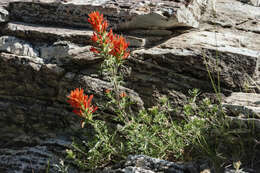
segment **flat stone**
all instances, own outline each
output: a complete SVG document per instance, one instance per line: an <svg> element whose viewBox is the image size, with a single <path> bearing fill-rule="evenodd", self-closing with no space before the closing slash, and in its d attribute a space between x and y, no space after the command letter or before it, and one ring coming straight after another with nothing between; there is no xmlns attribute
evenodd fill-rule
<svg viewBox="0 0 260 173"><path fill-rule="evenodd" d="M249 169L250 170L239 169L239 171L238 171L234 169L230 169L226 168L224 171L224 173L238 173L236 172L243 173L251 173L256 171L252 171L252 168L251 170ZM210 173L210 172L209 171L209 173Z"/></svg>
<svg viewBox="0 0 260 173"><path fill-rule="evenodd" d="M113 28L121 30L132 29L161 29L179 27L198 27L203 7L204 9L207 1L192 1L188 3L185 1L172 1L160 0L148 1L134 0L136 1L122 0L115 1L109 0L105 0L85 1L81 0L59 1L52 0L44 1L23 1L21 0L17 2L10 2L9 8L10 10L11 19L32 23L39 23L51 25L61 25L85 27L90 27L90 24L86 20L89 13L96 10L101 12L106 17Z"/></svg>
<svg viewBox="0 0 260 173"><path fill-rule="evenodd" d="M138 30L133 30L128 32L129 34L145 36L161 36L161 37L165 36L169 36L173 34L173 31L169 30L154 30L156 29L152 30L140 30L136 29Z"/></svg>
<svg viewBox="0 0 260 173"><path fill-rule="evenodd" d="M40 47L40 57L44 59L48 62L50 62L63 66L66 64L76 64L80 66L82 66L99 62L103 60L102 58L94 55L90 50L91 46L87 46L81 47L67 41L59 41L52 44L53 45L44 46Z"/></svg>
<svg viewBox="0 0 260 173"><path fill-rule="evenodd" d="M16 0L1 0L0 2L0 6L5 7L7 7L10 2L18 1Z"/></svg>
<svg viewBox="0 0 260 173"><path fill-rule="evenodd" d="M69 56L69 51L79 48L79 47L69 42L65 41L59 41L49 46L46 46L40 47L40 50L41 58L48 59L54 58L57 59L61 58L65 58Z"/></svg>
<svg viewBox="0 0 260 173"><path fill-rule="evenodd" d="M245 117L251 117L260 119L260 94L253 93L249 93L234 92L231 96L227 97L224 101L223 106L233 113L237 115L243 114L242 115Z"/></svg>
<svg viewBox="0 0 260 173"><path fill-rule="evenodd" d="M17 37L34 42L41 42L54 43L58 41L68 41L72 43L84 45L89 45L93 44L91 37L93 33L93 31L91 30L79 28L63 27L53 27L41 25L24 23L20 22L9 22L0 29L0 33L7 35L13 36ZM128 35L130 36L125 36L127 40L130 44L129 47L143 47L150 43L151 43L151 39L146 37L142 38L137 37Z"/></svg>
<svg viewBox="0 0 260 173"><path fill-rule="evenodd" d="M258 34L243 32L234 31L230 29L217 29L214 31L195 31L183 34L179 36L171 38L160 46L161 47L175 48L190 47L198 47L196 48L202 47L215 49L221 51L221 50L230 49L231 52L238 51L234 49L238 49L239 53L250 56L257 57L259 56L260 51L259 46L260 48L260 41L254 38L260 38L259 34Z"/></svg>
<svg viewBox="0 0 260 173"><path fill-rule="evenodd" d="M260 17L259 20L250 20L236 26L236 28L241 30L248 31L249 31L260 34Z"/></svg>
<svg viewBox="0 0 260 173"><path fill-rule="evenodd" d="M146 39L142 38L140 38L132 36L125 36L126 40L129 44L129 46L134 47L144 47L146 44Z"/></svg>
<svg viewBox="0 0 260 173"><path fill-rule="evenodd" d="M93 32L94 31L84 29L72 28L63 28L46 26L34 24L30 24L18 22L10 22L7 24L2 28L0 30L3 34L14 36L28 40L36 42L44 42L51 43L55 42L59 40L65 40L81 44L90 44L92 43L91 39L90 39Z"/></svg>
<svg viewBox="0 0 260 173"><path fill-rule="evenodd" d="M219 25L223 27L234 27L242 30L255 32L259 32L258 25L259 27L260 19L260 7L258 7L247 4L240 2L237 0L217 0L215 6L216 14L212 16L212 11L207 12L202 18L202 21L213 24L213 25L217 26Z"/></svg>
<svg viewBox="0 0 260 173"><path fill-rule="evenodd" d="M183 173L188 172L197 173L201 172L197 169L197 165L190 163L189 164L185 163L178 163L170 162L165 160L154 158L144 155L130 155L121 167L122 168L114 169L106 169L102 171L105 173L112 173L116 172L129 173L156 173L160 172L171 173Z"/></svg>
<svg viewBox="0 0 260 173"><path fill-rule="evenodd" d="M244 3L245 3L256 6L260 6L260 0L238 0L240 1Z"/></svg>
<svg viewBox="0 0 260 173"><path fill-rule="evenodd" d="M245 73L253 78L258 76L258 61L259 51L246 48L241 48L238 44L237 39L240 35L234 35L222 33L217 33L205 31L195 31L193 32L187 33L170 39L156 47L149 49L144 49L133 51L133 55L138 59L155 65L161 68L161 71L172 71L172 73L177 73L187 77L187 78L195 80L188 82L187 79L184 83L188 84L189 87L194 88L206 89L212 87L208 79L208 71L206 67L205 61L207 61L208 67L214 78L217 78L218 73L216 67L216 61L219 61L220 75L220 82L224 89L238 90L243 88L244 82L246 80ZM180 75L176 78L172 77L168 79L167 84L171 83L170 80L180 80ZM160 80L161 79L167 76L161 74ZM209 84L205 84L208 80ZM200 82L195 82L197 80ZM179 85L180 83L174 85Z"/></svg>
<svg viewBox="0 0 260 173"><path fill-rule="evenodd" d="M19 39L15 37L9 36L3 36L1 37L0 38L0 51L11 53L16 55L27 56L34 57L38 57L39 55L38 51L37 51L33 48L31 44L23 40Z"/></svg>

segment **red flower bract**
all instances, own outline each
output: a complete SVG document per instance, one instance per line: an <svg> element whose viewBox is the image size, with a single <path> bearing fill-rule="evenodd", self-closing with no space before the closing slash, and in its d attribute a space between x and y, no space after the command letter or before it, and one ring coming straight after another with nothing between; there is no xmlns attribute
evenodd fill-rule
<svg viewBox="0 0 260 173"><path fill-rule="evenodd" d="M100 51L96 51L98 50L94 48L91 48L91 51L95 53L101 53L105 48L106 46L107 53L114 56L115 57L120 60L122 59L126 59L129 55L130 53L127 49L129 45L130 44L126 42L126 40L123 36L119 36L115 34L114 35L111 28L109 32L106 31L108 24L106 20L104 20L103 14L100 14L100 13L96 11L91 13L90 12L88 20L92 26L95 32L93 34L91 38L92 41L98 44L98 47L100 47Z"/></svg>
<svg viewBox="0 0 260 173"><path fill-rule="evenodd" d="M67 102L74 108L73 112L81 117L85 118L89 118L87 116L95 112L98 108L97 106L93 106L91 103L93 98L93 95L91 95L89 96L84 94L84 90L82 89L76 88L75 90L71 91L70 95L68 97L69 100Z"/></svg>
<svg viewBox="0 0 260 173"><path fill-rule="evenodd" d="M121 36L115 35L112 41L113 47L111 51L110 50L110 54L116 57L122 58L121 57L123 58L121 59L126 59L129 55L129 51L125 50L128 48L129 42L128 44L123 36Z"/></svg>
<svg viewBox="0 0 260 173"><path fill-rule="evenodd" d="M95 11L91 13L87 16L89 16L88 21L91 24L93 28L96 32L101 33L105 32L108 26L108 24L106 20L104 20L103 15L104 14L99 15L101 14L97 11Z"/></svg>
<svg viewBox="0 0 260 173"><path fill-rule="evenodd" d="M94 32L91 38L91 39L93 42L97 42L98 40L98 38L96 34Z"/></svg>

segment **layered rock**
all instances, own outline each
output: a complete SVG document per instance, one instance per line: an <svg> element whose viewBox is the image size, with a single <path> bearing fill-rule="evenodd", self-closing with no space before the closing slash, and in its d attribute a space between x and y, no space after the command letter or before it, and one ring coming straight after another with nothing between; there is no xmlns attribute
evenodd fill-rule
<svg viewBox="0 0 260 173"><path fill-rule="evenodd" d="M164 172L171 173L169 172L179 173L183 173L187 172L198 173L204 169L199 167L198 167L194 164L190 163L184 164L178 164L171 162L150 157L142 155L137 155L133 156L129 156L123 164L118 168L115 167L104 170L104 172L110 173L119 172L132 172L130 173L138 172L149 173Z"/></svg>
<svg viewBox="0 0 260 173"><path fill-rule="evenodd" d="M249 5L260 6L260 1L258 0L240 0L241 2L251 4Z"/></svg>
<svg viewBox="0 0 260 173"><path fill-rule="evenodd" d="M77 132L79 128L78 121L66 103L66 96L73 88L82 87L87 90L87 94L95 94L94 102L99 105L104 102L104 91L112 86L99 73L102 58L94 56L89 50L91 43L90 39L92 32L86 19L89 12L97 10L104 14L115 32L124 34L131 45L131 56L122 70L126 83L120 89L126 91L137 103L138 108L154 105L160 96L167 95L175 103L181 103L190 88L199 88L203 92L214 93L210 79L209 74L215 82L220 78L221 91L227 95L235 91L243 91L247 85L256 84L259 79L259 66L260 46L259 25L260 7L244 4L236 0L218 0L214 9L207 0L196 0L192 1L178 0L129 1L125 0L110 1L106 0L98 1L76 0L59 1L51 0L40 0L36 1L26 0L13 1L9 0L0 1L0 125L1 138L0 145L0 172L45 172L48 165L48 159L52 163L58 162L59 158L64 156L65 149L71 142L71 136L75 135L82 138ZM259 92L256 86L255 88L250 88L250 91ZM55 172L54 166L50 165L50 172ZM255 105L258 110L259 105Z"/></svg>
<svg viewBox="0 0 260 173"><path fill-rule="evenodd" d="M208 163L206 162L198 164L199 163L191 163L193 162L182 164L184 163L176 163L170 162L163 160L158 159L149 157L144 155L135 155L133 156L129 156L122 164L103 170L103 172L108 173L124 172L131 173L158 173L162 172L169 173L211 173L210 168ZM227 173L234 173L237 171L233 169L226 169L222 172ZM240 170L241 173L248 173L251 171L244 170Z"/></svg>
<svg viewBox="0 0 260 173"><path fill-rule="evenodd" d="M224 101L223 106L227 111L229 115L234 115L229 117L228 118L232 121L237 124L249 126L254 127L259 134L260 132L260 94L253 93L249 93L234 92L231 96L227 97Z"/></svg>
<svg viewBox="0 0 260 173"><path fill-rule="evenodd" d="M237 111L242 114L243 114L244 118L246 117L257 118L257 117L260 118L260 95L255 93L242 93L238 92L237 94L235 91L232 95L226 98L224 103L223 106L229 109L235 113L236 114L237 114L236 111Z"/></svg>
<svg viewBox="0 0 260 173"><path fill-rule="evenodd" d="M3 8L0 6L0 23L4 23L9 21L9 15L8 11Z"/></svg>
<svg viewBox="0 0 260 173"><path fill-rule="evenodd" d="M7 24L1 29L2 35L10 35L34 42L45 42L50 44L59 40L64 40L69 41L74 43L86 45L91 43L90 36L91 38L92 32L92 31L84 29L77 28L73 28L55 27L41 25L31 24L19 22L10 22Z"/></svg>
<svg viewBox="0 0 260 173"><path fill-rule="evenodd" d="M207 1L206 0L202 1L202 0L191 2L183 0L183 1L162 1L158 0L148 1L135 0L137 1L119 0L115 1L105 0L98 1L98 0L93 1L87 0L86 1L80 0L63 1L55 0L48 0L30 1L27 0L15 2L10 4L9 8L11 12L10 15L12 20L17 20L32 23L40 23L47 24L83 27L87 27L91 26L86 21L87 14L94 10L100 11L108 19L110 24L114 27L121 30L130 29L153 29L160 28L158 29L178 27L198 27L202 8L206 5Z"/></svg>

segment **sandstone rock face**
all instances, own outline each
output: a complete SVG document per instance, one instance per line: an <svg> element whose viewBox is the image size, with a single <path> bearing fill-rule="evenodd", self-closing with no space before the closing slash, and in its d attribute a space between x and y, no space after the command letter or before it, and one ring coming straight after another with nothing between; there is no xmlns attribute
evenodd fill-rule
<svg viewBox="0 0 260 173"><path fill-rule="evenodd" d="M137 0L133 1L123 0L66 0L1 0L0 5L0 130L0 172L7 173L20 172L46 172L48 162L57 163L64 156L66 147L72 142L72 135L81 138L78 119L71 113L71 109L66 102L66 97L73 88L82 87L90 94L95 94L94 102L101 105L104 101L104 91L112 86L99 73L102 58L93 55L89 50L92 43L90 39L92 32L87 21L87 14L96 9L105 15L115 32L124 34L131 45L131 56L122 70L126 83L120 89L127 92L137 103L138 108L154 105L160 96L167 95L175 105L185 99L189 89L198 88L203 92L214 93L209 76L209 71L215 83L220 78L221 91L228 96L235 91L240 92L249 87L250 91L259 92L257 85L260 81L259 73L260 41L260 7L237 0L217 0L215 5L208 0L159 0L145 1ZM249 97L248 103L254 103L254 111L259 109L258 101L259 96ZM133 171L135 166L131 166L122 172L143 172L140 170ZM49 172L56 172L52 164ZM237 97L247 98L246 93ZM72 168L71 172L78 172ZM251 118L260 119L256 116ZM148 172L153 170L147 168ZM243 107L244 102L240 101Z"/></svg>

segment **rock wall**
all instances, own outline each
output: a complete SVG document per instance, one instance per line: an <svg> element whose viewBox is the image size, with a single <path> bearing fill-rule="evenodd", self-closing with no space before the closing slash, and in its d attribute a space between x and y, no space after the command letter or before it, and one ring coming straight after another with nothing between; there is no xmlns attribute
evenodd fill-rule
<svg viewBox="0 0 260 173"><path fill-rule="evenodd" d="M188 90L194 88L200 88L201 92L214 93L208 74L206 63L214 79L220 74L222 92L227 95L237 91L244 91L245 86L249 86L250 91L259 92L257 85L260 81L259 75L260 37L260 10L259 3L243 2L236 0L217 0L216 5L208 0L156 0L148 1L134 0L38 0L1 0L0 5L0 130L0 172L45 172L49 162L54 163L64 156L65 149L71 142L72 135L78 136L79 127L77 120L66 103L66 95L73 89L77 87L84 87L90 94L94 94L96 104L102 104L105 89L111 87L104 76L99 75L99 70L102 59L93 55L89 50L91 43L90 39L92 32L87 20L87 14L93 10L97 10L104 14L115 32L124 34L131 46L131 56L122 70L126 83L121 89L126 91L131 97L137 101L139 108L153 105L160 96L166 95L175 103L180 103L186 96ZM52 166L51 171L55 172Z"/></svg>

